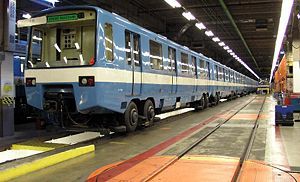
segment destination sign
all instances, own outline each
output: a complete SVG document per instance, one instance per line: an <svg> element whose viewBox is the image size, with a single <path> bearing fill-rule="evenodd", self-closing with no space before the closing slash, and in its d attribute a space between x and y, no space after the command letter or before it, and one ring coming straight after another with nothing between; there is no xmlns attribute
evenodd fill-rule
<svg viewBox="0 0 300 182"><path fill-rule="evenodd" d="M72 14L68 14L60 15L47 16L47 23L52 23L64 21L68 21L77 20L79 19L78 14L74 14L76 13Z"/></svg>

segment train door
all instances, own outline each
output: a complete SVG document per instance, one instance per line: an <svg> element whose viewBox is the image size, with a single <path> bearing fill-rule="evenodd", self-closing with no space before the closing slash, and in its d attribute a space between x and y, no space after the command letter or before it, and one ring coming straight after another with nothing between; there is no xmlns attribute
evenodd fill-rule
<svg viewBox="0 0 300 182"><path fill-rule="evenodd" d="M207 73L207 79L206 83L207 87L207 91L210 93L213 91L211 90L212 88L210 85L211 75L211 71L210 62L206 62L206 65L207 69L206 67Z"/></svg>
<svg viewBox="0 0 300 182"><path fill-rule="evenodd" d="M195 56L191 56L191 60L192 64L191 63L192 69L192 73L194 81L193 79L194 84L193 87L193 92L197 92L197 68L196 70L197 66L196 58Z"/></svg>
<svg viewBox="0 0 300 182"><path fill-rule="evenodd" d="M176 53L176 49L169 47L168 48L168 54L169 64L169 68L171 72L171 93L174 94L177 92L177 66Z"/></svg>
<svg viewBox="0 0 300 182"><path fill-rule="evenodd" d="M139 95L141 94L142 78L141 62L140 39L140 35L126 30L125 33L125 42L126 58L128 66L130 67L132 80L131 89L131 95Z"/></svg>

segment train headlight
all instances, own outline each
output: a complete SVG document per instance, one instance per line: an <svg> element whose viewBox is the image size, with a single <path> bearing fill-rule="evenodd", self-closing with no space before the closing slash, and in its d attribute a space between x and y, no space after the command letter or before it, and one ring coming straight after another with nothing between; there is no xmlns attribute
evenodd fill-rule
<svg viewBox="0 0 300 182"><path fill-rule="evenodd" d="M29 87L35 87L36 85L36 78L26 78L26 86Z"/></svg>
<svg viewBox="0 0 300 182"><path fill-rule="evenodd" d="M33 86L37 85L36 84L36 80L34 78L31 83L32 83Z"/></svg>
<svg viewBox="0 0 300 182"><path fill-rule="evenodd" d="M90 87L95 86L95 77L93 76L79 76L79 86L83 86Z"/></svg>
<svg viewBox="0 0 300 182"><path fill-rule="evenodd" d="M85 78L84 77L81 81L82 86L83 85L86 85L87 83L87 79Z"/></svg>

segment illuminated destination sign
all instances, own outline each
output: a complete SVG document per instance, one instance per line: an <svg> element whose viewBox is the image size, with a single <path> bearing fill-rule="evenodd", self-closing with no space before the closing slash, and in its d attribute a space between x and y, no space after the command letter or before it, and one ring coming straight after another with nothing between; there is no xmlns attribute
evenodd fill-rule
<svg viewBox="0 0 300 182"><path fill-rule="evenodd" d="M68 21L77 20L79 19L78 14L65 14L63 15L57 15L51 16L47 16L47 23L51 23L64 21Z"/></svg>

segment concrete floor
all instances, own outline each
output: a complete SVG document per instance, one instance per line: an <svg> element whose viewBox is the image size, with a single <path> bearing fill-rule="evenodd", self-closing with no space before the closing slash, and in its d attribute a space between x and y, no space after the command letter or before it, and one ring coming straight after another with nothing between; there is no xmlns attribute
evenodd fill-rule
<svg viewBox="0 0 300 182"><path fill-rule="evenodd" d="M186 138L160 150L156 155L176 155L198 138L203 135L214 126L225 119L230 113L234 113L237 109L255 97L255 95L244 97L198 112L192 112L184 114L179 117L175 117L160 121L152 127L141 130L127 136L122 136L103 141L96 142L96 152L76 158L59 164L18 178L12 181L84 181L90 173L103 166L109 164L122 160L128 159L146 151L155 146L167 140L176 136L180 133L207 121L211 116L215 116L219 119L213 121L194 131ZM290 165L292 169L298 169L300 165L300 145L297 145L300 139L300 123L296 123L294 127L281 127L276 130L274 123L274 110L275 100L268 96L263 108L262 116L259 120L260 123L250 157L252 159L268 161L275 164ZM253 125L253 116L258 113L263 97L260 96L251 104L243 109L240 115L233 118L211 137L206 139L203 143L193 149L189 154L195 154L216 155L238 157L243 149L245 143ZM221 111L229 111L221 115ZM281 138L277 139L280 133Z"/></svg>

